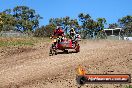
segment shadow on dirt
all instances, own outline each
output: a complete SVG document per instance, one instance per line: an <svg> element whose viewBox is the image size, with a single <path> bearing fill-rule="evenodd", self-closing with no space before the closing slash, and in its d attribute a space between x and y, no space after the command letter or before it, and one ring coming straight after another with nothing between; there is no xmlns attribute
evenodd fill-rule
<svg viewBox="0 0 132 88"><path fill-rule="evenodd" d="M56 53L59 54L67 54L78 53L75 51L70 51L66 52L60 51Z"/></svg>

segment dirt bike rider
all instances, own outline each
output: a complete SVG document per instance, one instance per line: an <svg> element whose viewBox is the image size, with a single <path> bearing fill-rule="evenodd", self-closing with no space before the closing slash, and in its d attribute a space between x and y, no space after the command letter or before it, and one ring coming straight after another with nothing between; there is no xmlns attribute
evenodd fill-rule
<svg viewBox="0 0 132 88"><path fill-rule="evenodd" d="M81 37L79 33L77 32L75 32L74 28L71 28L70 33L70 39L72 39L72 43L74 47L74 45L75 41L77 45L79 43L77 42L81 40Z"/></svg>
<svg viewBox="0 0 132 88"><path fill-rule="evenodd" d="M54 30L52 37L53 39L54 37L54 42L53 40L54 45L55 45L63 40L64 34L64 32L62 28L60 27L58 27L58 28Z"/></svg>
<svg viewBox="0 0 132 88"><path fill-rule="evenodd" d="M69 36L72 41L72 47L76 46L74 45L75 41L75 37L76 33L74 29L75 28L71 28L69 32L70 32L70 36Z"/></svg>
<svg viewBox="0 0 132 88"><path fill-rule="evenodd" d="M71 27L70 32L70 39L72 39L73 43L75 38L76 33L73 27L72 29Z"/></svg>

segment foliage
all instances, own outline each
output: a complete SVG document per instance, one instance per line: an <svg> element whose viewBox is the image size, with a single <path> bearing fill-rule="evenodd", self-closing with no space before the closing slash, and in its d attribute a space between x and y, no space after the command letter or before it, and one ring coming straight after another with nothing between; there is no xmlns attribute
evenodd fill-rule
<svg viewBox="0 0 132 88"><path fill-rule="evenodd" d="M81 28L79 27L79 23L78 23L77 19L71 19L70 17L66 16L67 17L59 18L52 18L49 20L49 24L52 24L56 26L61 26L64 30L67 35L68 31L72 28L75 28L77 32L77 29Z"/></svg>
<svg viewBox="0 0 132 88"><path fill-rule="evenodd" d="M39 27L39 20L43 18L38 14L37 15L35 10L30 8L26 6L16 6L15 8L11 9L7 9L0 13L0 32L2 31L17 30L30 34L34 33L34 36L41 37L49 37L52 33L54 29L58 26L61 26L64 30L67 36L70 29L73 28L78 32L81 34L82 38L106 38L106 36L103 30L106 24L106 19L104 18L97 18L96 20L92 19L92 18L89 14L81 13L78 15L78 19L73 19L68 16L59 18L52 18L49 20L49 24L48 24L45 26L43 26ZM130 15L126 15L128 16L122 17L122 18L118 20L118 23L115 23L109 24L109 28L113 28L120 27L124 29L124 31L122 31L122 35L132 36L132 16ZM118 24L119 23L119 26Z"/></svg>
<svg viewBox="0 0 132 88"><path fill-rule="evenodd" d="M132 36L132 16L130 15L128 15L124 17L118 20L118 21L120 25L124 30L125 34L124 35L128 36Z"/></svg>
<svg viewBox="0 0 132 88"><path fill-rule="evenodd" d="M105 26L106 22L105 18L97 18L97 20L93 20L89 14L80 13L78 16L80 21L82 22L82 29L83 27L82 34L82 38L87 38L85 37L92 38L96 38L94 37L99 38L97 37L96 36L104 34L104 33L101 32L97 35L98 32L104 29L104 24Z"/></svg>
<svg viewBox="0 0 132 88"><path fill-rule="evenodd" d="M18 38L10 37L0 37L0 47L14 46L12 47L17 46L32 46L36 44L37 43L44 42L48 43L46 42L50 42L52 41L48 39L50 38L44 38L30 37L22 37Z"/></svg>
<svg viewBox="0 0 132 88"><path fill-rule="evenodd" d="M0 47L7 46L20 46L25 45L23 46L28 45L33 45L34 42L30 39L30 40L26 38L27 39L23 38L4 38L0 37Z"/></svg>
<svg viewBox="0 0 132 88"><path fill-rule="evenodd" d="M112 29L117 28L120 26L116 23L112 23L111 25L110 23L108 28Z"/></svg>
<svg viewBox="0 0 132 88"><path fill-rule="evenodd" d="M5 31L14 30L15 29L16 21L14 17L10 14L10 12L5 11L1 13L0 12L1 22L0 27L1 31L0 29L1 32L2 30Z"/></svg>
<svg viewBox="0 0 132 88"><path fill-rule="evenodd" d="M6 31L13 30L17 30L29 33L30 32L31 32L35 29L39 27L39 20L43 18L38 14L36 14L35 10L28 8L30 7L24 6L16 6L13 10L9 9L7 9L4 11L0 13L0 21L1 19L0 27L0 31Z"/></svg>
<svg viewBox="0 0 132 88"><path fill-rule="evenodd" d="M37 37L50 37L51 36L53 31L56 27L56 26L52 24L48 24L50 25L43 26L35 30L34 36Z"/></svg>
<svg viewBox="0 0 132 88"><path fill-rule="evenodd" d="M17 23L16 27L20 30L25 31L31 31L39 26L39 19L41 19L40 15L36 14L35 11L35 10L28 8L30 7L22 6L18 6L13 9L14 15L12 15L16 18L14 19L17 19Z"/></svg>
<svg viewBox="0 0 132 88"><path fill-rule="evenodd" d="M132 86L130 85L129 85L124 88L132 88Z"/></svg>

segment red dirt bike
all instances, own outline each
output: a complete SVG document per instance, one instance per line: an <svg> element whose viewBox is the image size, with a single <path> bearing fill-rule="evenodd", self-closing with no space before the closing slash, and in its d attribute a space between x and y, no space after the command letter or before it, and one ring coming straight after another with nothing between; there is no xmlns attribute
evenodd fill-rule
<svg viewBox="0 0 132 88"><path fill-rule="evenodd" d="M52 44L52 46L50 47L50 51L49 55L51 56L56 55L59 53L56 51L60 50L64 51L63 52L68 54L68 52L69 54L68 49L74 49L76 53L80 52L80 46L78 42L81 40L72 41L71 39L63 39L63 40L56 43L57 44Z"/></svg>

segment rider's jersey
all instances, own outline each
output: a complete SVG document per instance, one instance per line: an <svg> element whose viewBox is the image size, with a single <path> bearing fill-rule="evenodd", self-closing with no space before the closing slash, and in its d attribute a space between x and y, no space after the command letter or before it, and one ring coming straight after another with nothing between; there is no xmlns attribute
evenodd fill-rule
<svg viewBox="0 0 132 88"><path fill-rule="evenodd" d="M54 32L54 36L58 36L56 37L60 36L64 36L64 32L60 27L59 29L55 29Z"/></svg>

